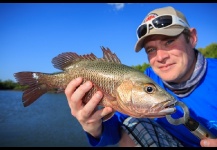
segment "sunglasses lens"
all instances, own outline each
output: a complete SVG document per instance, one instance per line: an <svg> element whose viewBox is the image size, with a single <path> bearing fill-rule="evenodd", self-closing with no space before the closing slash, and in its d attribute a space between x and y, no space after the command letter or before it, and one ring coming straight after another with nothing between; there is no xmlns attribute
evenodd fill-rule
<svg viewBox="0 0 217 150"><path fill-rule="evenodd" d="M166 15L165 16L161 16L156 18L152 21L152 25L153 24L155 28L161 28L166 27L172 24L173 23L172 18L172 16ZM147 34L147 24L144 24L140 26L137 32L139 38L140 38L146 34ZM153 28L149 28L149 30L151 29Z"/></svg>
<svg viewBox="0 0 217 150"><path fill-rule="evenodd" d="M147 25L145 24L141 26L140 26L137 32L139 38L140 38L147 33Z"/></svg>
<svg viewBox="0 0 217 150"><path fill-rule="evenodd" d="M172 24L172 16L165 15L167 16L161 16L157 18L152 21L153 25L157 28L162 28L168 26Z"/></svg>

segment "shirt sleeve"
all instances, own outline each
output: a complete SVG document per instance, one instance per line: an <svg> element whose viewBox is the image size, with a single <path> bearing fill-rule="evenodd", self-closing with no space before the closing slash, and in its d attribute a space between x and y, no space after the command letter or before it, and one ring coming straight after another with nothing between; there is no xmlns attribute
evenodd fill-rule
<svg viewBox="0 0 217 150"><path fill-rule="evenodd" d="M110 119L104 122L103 123L103 130L102 135L99 139L95 138L88 133L86 131L87 138L90 145L94 147L99 147L111 145L114 145L118 143L121 137L121 132L120 128L123 121L127 116L120 113L116 112L114 116Z"/></svg>

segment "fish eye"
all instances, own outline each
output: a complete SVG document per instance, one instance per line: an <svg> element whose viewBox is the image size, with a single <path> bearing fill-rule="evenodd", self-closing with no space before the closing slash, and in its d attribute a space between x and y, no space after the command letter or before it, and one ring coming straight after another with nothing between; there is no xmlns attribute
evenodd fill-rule
<svg viewBox="0 0 217 150"><path fill-rule="evenodd" d="M144 87L144 91L149 94L151 94L155 92L156 88L153 84L145 84Z"/></svg>

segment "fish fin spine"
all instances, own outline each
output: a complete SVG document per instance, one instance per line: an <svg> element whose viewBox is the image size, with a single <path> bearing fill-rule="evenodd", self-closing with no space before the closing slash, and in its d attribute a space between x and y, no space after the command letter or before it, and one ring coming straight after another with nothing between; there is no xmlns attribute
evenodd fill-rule
<svg viewBox="0 0 217 150"><path fill-rule="evenodd" d="M53 66L58 69L63 70L67 67L71 65L72 64L74 64L82 60L94 60L98 59L95 55L91 53L92 54L80 55L79 55L73 52L65 52L63 53L62 53L52 59Z"/></svg>
<svg viewBox="0 0 217 150"><path fill-rule="evenodd" d="M101 49L103 52L103 57L101 58L97 58L93 53L82 55L78 55L77 53L71 52L65 52L58 55L52 59L52 63L54 67L61 70L65 70L65 68L80 61L85 60L91 60L89 61L99 60L103 61L112 62L116 63L121 64L121 62L120 60L114 52L113 54L109 48L105 48L102 46L101 45Z"/></svg>
<svg viewBox="0 0 217 150"><path fill-rule="evenodd" d="M104 48L102 45L101 48L103 52L103 58L102 59L109 62L113 62L116 63L121 64L121 61L120 60L114 52L113 54L109 48Z"/></svg>

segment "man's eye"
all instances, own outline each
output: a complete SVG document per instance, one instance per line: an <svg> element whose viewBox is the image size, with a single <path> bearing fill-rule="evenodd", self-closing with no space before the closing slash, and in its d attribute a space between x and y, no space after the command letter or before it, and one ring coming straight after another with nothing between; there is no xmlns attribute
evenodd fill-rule
<svg viewBox="0 0 217 150"><path fill-rule="evenodd" d="M173 39L169 40L166 42L166 45L172 44L171 43L175 40Z"/></svg>
<svg viewBox="0 0 217 150"><path fill-rule="evenodd" d="M146 53L148 54L153 52L157 49L153 48L148 48L150 49L146 49Z"/></svg>

